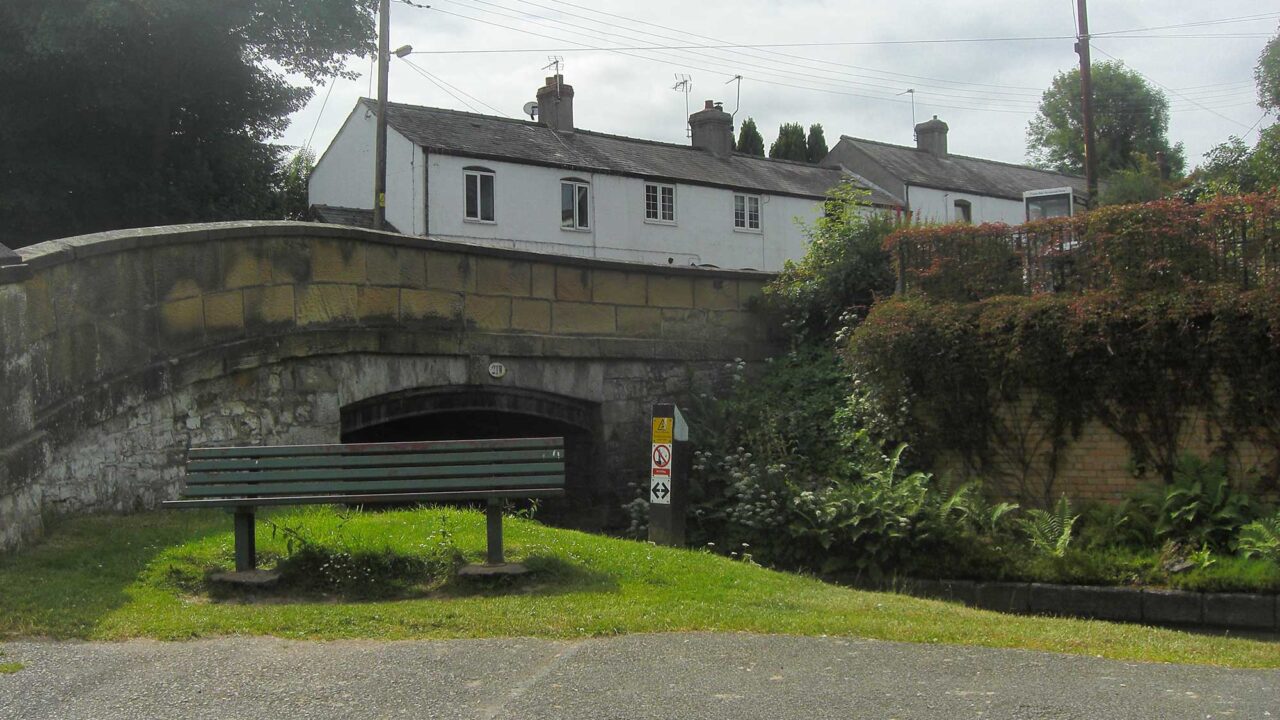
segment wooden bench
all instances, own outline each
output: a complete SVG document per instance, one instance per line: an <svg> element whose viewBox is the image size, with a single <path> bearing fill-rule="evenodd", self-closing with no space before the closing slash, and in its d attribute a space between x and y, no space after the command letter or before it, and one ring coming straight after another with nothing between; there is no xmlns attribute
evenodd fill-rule
<svg viewBox="0 0 1280 720"><path fill-rule="evenodd" d="M564 438L546 438L442 441L256 447L191 448L188 458L186 483L178 498L161 504L170 508L233 507L236 572L246 572L256 568L254 525L254 508L274 505L410 503L428 501L487 500L487 564L504 564L501 507L503 499L563 496L565 483Z"/></svg>

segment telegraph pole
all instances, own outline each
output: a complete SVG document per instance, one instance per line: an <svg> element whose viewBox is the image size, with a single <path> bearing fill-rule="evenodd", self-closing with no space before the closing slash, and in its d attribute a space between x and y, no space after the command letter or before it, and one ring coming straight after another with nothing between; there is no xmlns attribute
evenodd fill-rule
<svg viewBox="0 0 1280 720"><path fill-rule="evenodd" d="M1086 0L1077 0L1078 12L1078 30L1075 48L1080 58L1080 72L1082 99L1082 127L1084 135L1085 157L1085 173L1091 207L1096 201L1098 185L1096 155L1095 150L1092 105L1092 85L1091 80L1089 36L1087 15Z"/></svg>
<svg viewBox="0 0 1280 720"><path fill-rule="evenodd" d="M384 229L385 211L386 173L387 109L389 58L389 10L390 0L380 0L379 12L378 75L377 122L375 149L376 160L374 185L373 230L380 230Z"/></svg>

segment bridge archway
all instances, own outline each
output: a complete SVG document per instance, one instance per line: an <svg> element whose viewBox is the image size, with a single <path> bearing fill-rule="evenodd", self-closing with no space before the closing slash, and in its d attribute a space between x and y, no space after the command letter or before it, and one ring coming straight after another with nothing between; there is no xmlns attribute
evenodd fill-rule
<svg viewBox="0 0 1280 720"><path fill-rule="evenodd" d="M364 399L341 408L341 437L343 442L382 442L428 440L479 439L563 436L566 444L566 498L544 502L538 516L553 522L587 528L598 528L606 522L604 501L610 489L602 476L601 454L603 430L599 403L531 389L475 385L463 385L412 389Z"/></svg>

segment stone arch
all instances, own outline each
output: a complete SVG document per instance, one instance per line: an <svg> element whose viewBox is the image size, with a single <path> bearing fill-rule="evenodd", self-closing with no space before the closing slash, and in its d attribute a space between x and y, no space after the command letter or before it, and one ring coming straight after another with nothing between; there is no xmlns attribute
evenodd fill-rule
<svg viewBox="0 0 1280 720"><path fill-rule="evenodd" d="M566 439L566 499L545 502L539 516L578 527L597 528L604 524L611 505L616 504L610 484L604 481L601 453L604 446L600 403L534 389L492 385L453 385L411 389L367 398L342 407L340 413L341 435L343 442L363 442L518 437L561 436Z"/></svg>

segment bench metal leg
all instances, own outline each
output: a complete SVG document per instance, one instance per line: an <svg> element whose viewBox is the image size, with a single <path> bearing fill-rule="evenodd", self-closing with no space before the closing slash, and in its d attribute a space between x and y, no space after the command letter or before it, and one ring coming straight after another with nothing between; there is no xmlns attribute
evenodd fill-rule
<svg viewBox="0 0 1280 720"><path fill-rule="evenodd" d="M237 572L253 571L256 567L255 536L255 521L253 508L239 508L235 510L234 518L235 567Z"/></svg>
<svg viewBox="0 0 1280 720"><path fill-rule="evenodd" d="M487 532L487 565L500 565L504 563L502 524L502 510L501 501L496 499L489 499L486 510Z"/></svg>

